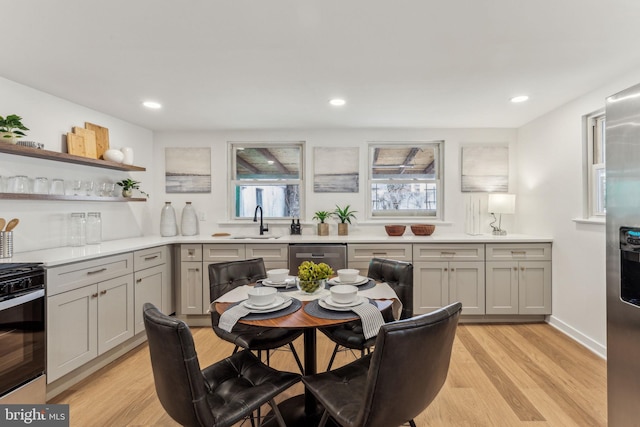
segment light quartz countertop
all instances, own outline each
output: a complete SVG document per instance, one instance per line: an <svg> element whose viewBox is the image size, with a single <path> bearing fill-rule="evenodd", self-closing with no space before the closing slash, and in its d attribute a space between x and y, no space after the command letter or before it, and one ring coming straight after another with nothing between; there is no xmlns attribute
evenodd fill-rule
<svg viewBox="0 0 640 427"><path fill-rule="evenodd" d="M553 241L551 237L514 234L503 236L496 236L489 234L482 235L448 234L425 236L406 235L395 237L376 235L354 235L345 236L289 235L278 236L236 235L219 237L203 236L177 236L171 237L149 236L138 237L108 241L95 245L87 245L80 247L62 247L17 253L11 258L0 259L0 263L40 262L49 267L75 262L87 260L164 245L183 244L213 244L217 243L232 244L328 244L345 243L349 244L364 243L378 243L382 244L399 243L409 244L448 243L548 243Z"/></svg>

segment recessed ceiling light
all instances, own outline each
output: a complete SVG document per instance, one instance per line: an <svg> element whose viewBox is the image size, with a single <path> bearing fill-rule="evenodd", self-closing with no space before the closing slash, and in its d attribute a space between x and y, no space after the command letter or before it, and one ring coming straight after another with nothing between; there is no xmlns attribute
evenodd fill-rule
<svg viewBox="0 0 640 427"><path fill-rule="evenodd" d="M273 160L269 160L266 162L270 165L273 165L275 162Z"/></svg>
<svg viewBox="0 0 640 427"><path fill-rule="evenodd" d="M518 96L512 97L510 101L513 103L519 103L527 101L530 98L526 95L522 95Z"/></svg>
<svg viewBox="0 0 640 427"><path fill-rule="evenodd" d="M330 100L329 103L334 106L342 106L346 104L346 101L343 99L336 98Z"/></svg>
<svg viewBox="0 0 640 427"><path fill-rule="evenodd" d="M162 105L160 103L152 101L146 101L142 104L146 107L152 109L158 109L162 108Z"/></svg>

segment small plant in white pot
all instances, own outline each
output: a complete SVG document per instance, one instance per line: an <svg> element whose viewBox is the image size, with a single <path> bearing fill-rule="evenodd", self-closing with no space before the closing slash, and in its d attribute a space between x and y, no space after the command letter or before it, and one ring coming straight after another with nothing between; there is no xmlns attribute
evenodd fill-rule
<svg viewBox="0 0 640 427"><path fill-rule="evenodd" d="M134 189L138 191L148 197L150 197L149 194L141 190L139 187L140 182L128 178L118 182L116 184L122 187L122 193L123 197L131 197Z"/></svg>
<svg viewBox="0 0 640 427"><path fill-rule="evenodd" d="M21 122L22 118L19 116L14 114L4 117L0 116L0 136L2 141L7 142L13 144L17 144L17 139L27 135L23 131L30 130Z"/></svg>

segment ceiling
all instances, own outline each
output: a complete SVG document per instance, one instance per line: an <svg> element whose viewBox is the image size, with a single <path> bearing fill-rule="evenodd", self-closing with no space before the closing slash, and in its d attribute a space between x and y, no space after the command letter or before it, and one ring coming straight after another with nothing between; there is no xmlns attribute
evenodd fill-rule
<svg viewBox="0 0 640 427"><path fill-rule="evenodd" d="M517 127L639 66L640 4L637 0L537 0L533 1L503 0L251 0L55 0L19 0L3 4L3 41L0 76L153 130L180 130L397 127ZM147 99L163 103L161 110L147 110L140 105ZM522 104L510 104L510 97L527 93L531 100ZM327 102L336 96L348 100L344 107L332 107Z"/></svg>

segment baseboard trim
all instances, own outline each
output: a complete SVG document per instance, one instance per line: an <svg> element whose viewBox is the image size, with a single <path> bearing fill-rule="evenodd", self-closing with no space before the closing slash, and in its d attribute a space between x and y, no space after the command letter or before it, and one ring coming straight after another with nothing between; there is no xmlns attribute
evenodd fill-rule
<svg viewBox="0 0 640 427"><path fill-rule="evenodd" d="M598 356L605 360L607 352L606 347L597 342L554 316L549 316L547 323L574 340Z"/></svg>

